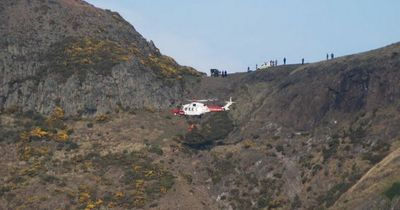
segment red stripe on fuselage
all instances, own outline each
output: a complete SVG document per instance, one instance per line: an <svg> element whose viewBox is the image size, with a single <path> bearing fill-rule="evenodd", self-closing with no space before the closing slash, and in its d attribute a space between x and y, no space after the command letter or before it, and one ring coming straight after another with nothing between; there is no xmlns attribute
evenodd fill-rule
<svg viewBox="0 0 400 210"><path fill-rule="evenodd" d="M220 112L224 111L223 107L219 106L211 105L207 105L207 106L211 113L212 112Z"/></svg>
<svg viewBox="0 0 400 210"><path fill-rule="evenodd" d="M175 115L184 115L184 111L182 109L176 108L177 109L172 109L171 112Z"/></svg>

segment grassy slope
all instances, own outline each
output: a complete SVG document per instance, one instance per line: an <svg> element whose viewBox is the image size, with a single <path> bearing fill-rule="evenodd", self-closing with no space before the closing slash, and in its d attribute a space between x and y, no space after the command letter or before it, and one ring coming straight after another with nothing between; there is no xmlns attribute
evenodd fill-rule
<svg viewBox="0 0 400 210"><path fill-rule="evenodd" d="M392 152L380 162L373 167L366 173L364 174L362 178L337 200L335 204L331 209L352 209L361 208L365 209L372 208L391 208L390 203L389 198L385 197L384 192L390 188L394 182L400 182L400 148ZM379 200L384 200L389 201L382 204Z"/></svg>

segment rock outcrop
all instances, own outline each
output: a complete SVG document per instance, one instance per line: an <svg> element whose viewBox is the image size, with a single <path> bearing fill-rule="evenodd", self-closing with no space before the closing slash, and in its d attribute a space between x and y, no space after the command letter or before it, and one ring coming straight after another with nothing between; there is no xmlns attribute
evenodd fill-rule
<svg viewBox="0 0 400 210"><path fill-rule="evenodd" d="M6 0L0 2L0 73L0 109L5 110L35 111L45 114L49 113L57 106L62 106L67 115L87 115L139 108L159 109L168 107L175 100L181 98L186 77L197 77L201 74L189 67L179 66L173 59L161 54L152 41L148 42L128 23L117 13L96 8L89 4L79 0L47 0L43 1L19 0Z"/></svg>

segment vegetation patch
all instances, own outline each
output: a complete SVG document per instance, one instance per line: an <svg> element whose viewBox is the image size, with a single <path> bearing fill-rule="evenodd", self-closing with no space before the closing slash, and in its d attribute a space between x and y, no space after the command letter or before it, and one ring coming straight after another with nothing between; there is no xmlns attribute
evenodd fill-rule
<svg viewBox="0 0 400 210"><path fill-rule="evenodd" d="M105 184L111 181L105 174L113 173L113 171L121 171L123 175L113 179L115 191L109 195L103 192L104 196L99 198L107 205L110 205L114 207L133 208L142 207L148 203L160 197L173 187L175 178L172 174L160 165L155 164L143 153L131 152L133 153L112 154L101 156L97 153L91 153L85 156L80 156L73 159L72 163L64 163L74 165L78 164L83 166L86 171L100 178L102 184ZM85 199L85 204L87 205L93 203L94 201Z"/></svg>
<svg viewBox="0 0 400 210"><path fill-rule="evenodd" d="M328 207L332 206L335 202L340 196L341 195L351 187L351 185L352 184L343 182L344 183L339 183L335 185L327 191L325 195L322 195L317 198L320 204L324 204L324 206Z"/></svg>
<svg viewBox="0 0 400 210"><path fill-rule="evenodd" d="M396 197L400 196L400 182L394 182L389 188L385 190L383 194L388 198L391 200Z"/></svg>
<svg viewBox="0 0 400 210"><path fill-rule="evenodd" d="M78 75L83 80L89 70L96 74L105 75L110 75L112 67L119 63L128 61L131 55L138 54L139 50L134 45L128 46L123 46L116 42L109 40L102 40L91 37L76 38L68 37L62 41L53 45L52 50L42 59L50 61L49 67L51 67L51 70L59 73L63 76L59 79L68 79L73 73Z"/></svg>
<svg viewBox="0 0 400 210"><path fill-rule="evenodd" d="M225 139L234 128L233 122L227 113L223 112L224 113L218 113L212 114L191 131L186 134L183 142L184 144L196 149L201 149L208 148L217 142L217 141Z"/></svg>
<svg viewBox="0 0 400 210"><path fill-rule="evenodd" d="M194 68L183 66L178 65L174 59L168 56L164 55L150 55L146 60L145 58L144 64L145 64L151 67L152 69L157 70L156 73L158 72L164 78L174 78L180 80L184 78L182 77L189 76L201 76L202 74L194 69Z"/></svg>
<svg viewBox="0 0 400 210"><path fill-rule="evenodd" d="M201 73L190 67L186 67L178 65L175 60L170 57L163 55L145 54L133 43L127 46L122 45L119 43L111 40L94 38L94 37L87 36L85 37L68 37L62 41L55 44L50 48L51 50L42 56L42 60L46 60L50 61L47 68L49 70L54 71L60 74L60 80L64 81L72 75L76 73L82 81L85 79L87 73L89 72L110 77L112 68L116 65L128 61L134 57L140 61L142 65L150 67L156 74L165 79L171 78L179 80L186 76L201 76Z"/></svg>

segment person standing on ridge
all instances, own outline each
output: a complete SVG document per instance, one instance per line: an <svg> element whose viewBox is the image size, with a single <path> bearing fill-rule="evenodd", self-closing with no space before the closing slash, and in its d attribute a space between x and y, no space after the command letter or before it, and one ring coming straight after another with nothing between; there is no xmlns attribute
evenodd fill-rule
<svg viewBox="0 0 400 210"><path fill-rule="evenodd" d="M285 66L286 64L286 57L284 57L283 62Z"/></svg>
<svg viewBox="0 0 400 210"><path fill-rule="evenodd" d="M334 59L334 55L335 54L331 53L331 59Z"/></svg>
<svg viewBox="0 0 400 210"><path fill-rule="evenodd" d="M304 65L304 58L302 58L302 65Z"/></svg>
<svg viewBox="0 0 400 210"><path fill-rule="evenodd" d="M329 60L329 54L326 54L326 60Z"/></svg>

